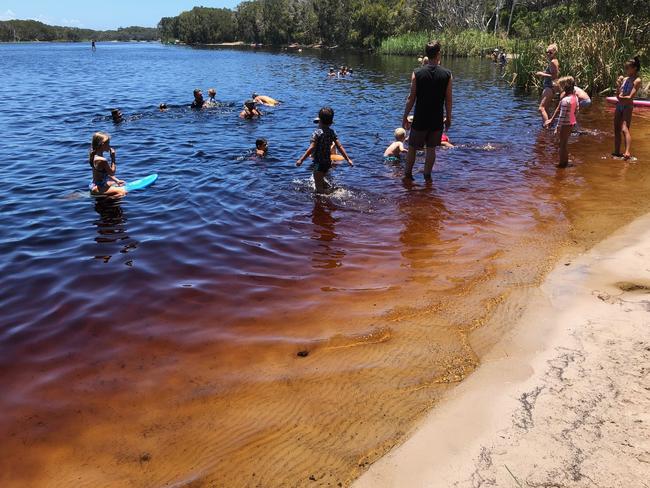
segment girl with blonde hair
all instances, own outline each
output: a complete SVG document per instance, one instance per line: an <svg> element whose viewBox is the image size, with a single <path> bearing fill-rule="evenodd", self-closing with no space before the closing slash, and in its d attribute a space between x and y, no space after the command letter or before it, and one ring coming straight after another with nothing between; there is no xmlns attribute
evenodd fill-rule
<svg viewBox="0 0 650 488"><path fill-rule="evenodd" d="M554 81L558 79L560 71L559 62L557 58L558 46L554 43L547 46L546 54L548 61L548 65L545 71L538 71L535 75L542 79L543 87L542 96L538 110L542 116L543 125L546 125L549 119L548 110L549 112L549 107L554 97L554 89L553 85Z"/></svg>
<svg viewBox="0 0 650 488"><path fill-rule="evenodd" d="M127 193L126 189L121 187L126 183L115 176L116 170L116 155L115 151L110 145L110 136L103 132L97 132L92 136L91 149L89 155L89 163L92 169L92 181L89 186L90 190L93 195L110 196L121 196ZM110 154L110 162L103 156L106 151Z"/></svg>

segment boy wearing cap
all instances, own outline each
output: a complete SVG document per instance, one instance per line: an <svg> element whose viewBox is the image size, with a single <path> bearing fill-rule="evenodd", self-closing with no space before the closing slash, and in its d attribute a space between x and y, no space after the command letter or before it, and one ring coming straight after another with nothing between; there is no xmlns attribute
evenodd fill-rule
<svg viewBox="0 0 650 488"><path fill-rule="evenodd" d="M306 159L313 154L314 164L314 169L313 173L315 184L315 191L319 194L326 193L332 188L324 178L332 166L331 151L331 147L333 143L350 166L354 165L340 142L336 133L331 127L333 122L334 112L332 108L328 107L324 107L319 111L318 118L313 121L318 124L318 128L313 132L309 147L301 158L297 161L296 166L301 166Z"/></svg>

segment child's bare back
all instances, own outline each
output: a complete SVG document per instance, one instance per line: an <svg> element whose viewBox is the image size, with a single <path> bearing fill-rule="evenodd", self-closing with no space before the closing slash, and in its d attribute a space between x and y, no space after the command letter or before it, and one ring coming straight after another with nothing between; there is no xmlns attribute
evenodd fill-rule
<svg viewBox="0 0 650 488"><path fill-rule="evenodd" d="M396 140L388 146L384 152L384 158L400 158L401 153L408 152L404 145L404 142L406 138L406 131L402 128L397 128L394 133Z"/></svg>

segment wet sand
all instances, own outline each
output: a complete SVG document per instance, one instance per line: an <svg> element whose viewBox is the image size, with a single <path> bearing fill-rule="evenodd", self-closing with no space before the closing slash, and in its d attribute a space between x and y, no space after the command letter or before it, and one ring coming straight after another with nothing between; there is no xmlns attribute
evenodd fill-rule
<svg viewBox="0 0 650 488"><path fill-rule="evenodd" d="M525 311L516 325L483 359L480 368L426 417L410 438L371 467L353 486L357 488L454 486L459 487L493 486L564 486L581 487L604 486L646 486L650 471L650 331L648 318L650 286L650 217L648 213L576 259L565 258L549 275L542 287L519 294Z"/></svg>

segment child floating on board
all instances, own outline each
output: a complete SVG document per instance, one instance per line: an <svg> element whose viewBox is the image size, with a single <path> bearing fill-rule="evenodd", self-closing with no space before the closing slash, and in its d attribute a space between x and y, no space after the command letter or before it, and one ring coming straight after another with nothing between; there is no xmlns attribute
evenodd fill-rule
<svg viewBox="0 0 650 488"><path fill-rule="evenodd" d="M616 105L614 120L614 135L615 135L613 156L618 157L622 157L627 160L631 158L631 136L630 129L634 104L634 100L642 84L642 80L638 75L641 68L639 56L636 56L626 62L624 66L626 77L619 77L617 89L616 93L618 101ZM625 144L625 151L621 155L621 150L622 140Z"/></svg>
<svg viewBox="0 0 650 488"><path fill-rule="evenodd" d="M279 105L281 102L271 97L263 95L260 95L256 93L252 93L252 100L257 104L274 107L275 106Z"/></svg>
<svg viewBox="0 0 650 488"><path fill-rule="evenodd" d="M103 132L97 132L92 136L91 149L89 155L89 163L92 169L92 181L89 187L92 194L98 196L121 196L126 194L126 189L121 187L126 183L116 177L116 152L110 145L110 136ZM110 163L104 156L105 151L110 154Z"/></svg>
<svg viewBox="0 0 650 488"><path fill-rule="evenodd" d="M388 146L384 152L384 159L392 161L399 161L401 154L407 152L407 150L404 145L404 141L406 140L406 130L403 128L398 128L394 130L395 141Z"/></svg>
<svg viewBox="0 0 650 488"><path fill-rule="evenodd" d="M313 154L314 164L314 169L313 173L315 185L315 190L317 194L329 193L331 187L325 178L332 165L332 156L331 147L333 143L350 166L354 165L340 142L336 133L331 127L333 123L334 113L333 109L325 107L319 111L318 118L313 121L318 124L318 128L313 132L309 147L301 158L296 162L296 166L300 167L309 156Z"/></svg>

